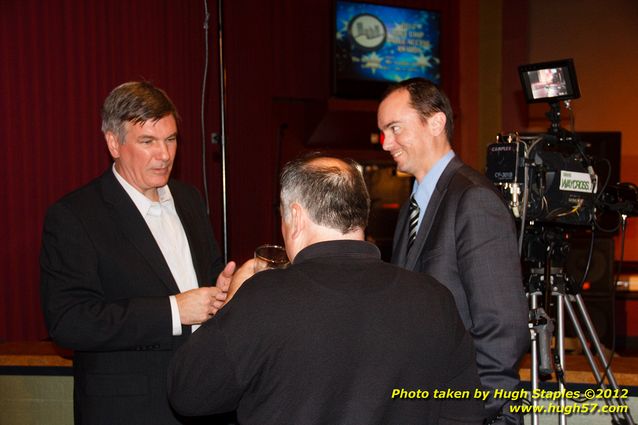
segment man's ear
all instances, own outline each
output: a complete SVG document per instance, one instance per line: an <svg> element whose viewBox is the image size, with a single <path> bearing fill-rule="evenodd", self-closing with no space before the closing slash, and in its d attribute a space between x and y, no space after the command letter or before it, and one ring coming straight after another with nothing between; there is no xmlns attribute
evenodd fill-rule
<svg viewBox="0 0 638 425"><path fill-rule="evenodd" d="M442 112L436 112L428 118L428 125L433 136L439 136L440 134L445 132L446 118L445 114Z"/></svg>
<svg viewBox="0 0 638 425"><path fill-rule="evenodd" d="M119 149L120 151L120 144L115 134L108 130L105 134L105 138L108 149L113 159L119 158L120 154Z"/></svg>
<svg viewBox="0 0 638 425"><path fill-rule="evenodd" d="M293 202L290 207L290 238L294 239L298 238L302 233L305 227L305 213L303 209L299 203Z"/></svg>

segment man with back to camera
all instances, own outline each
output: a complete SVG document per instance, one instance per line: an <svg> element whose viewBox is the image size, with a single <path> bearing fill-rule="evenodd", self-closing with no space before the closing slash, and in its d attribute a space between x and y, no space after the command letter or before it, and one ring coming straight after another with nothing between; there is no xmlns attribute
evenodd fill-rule
<svg viewBox="0 0 638 425"><path fill-rule="evenodd" d="M327 157L304 157L287 164L282 171L281 184L282 231L287 253L292 263L287 269L261 271L247 281L213 319L203 325L176 354L169 369L169 397L175 409L185 415L204 415L237 409L237 420L243 425L372 424L482 424L484 416L482 400L472 397L479 384L471 338L464 327L448 290L434 280L381 261L379 249L364 240L370 201L363 177L355 163ZM435 390L469 390L467 398L434 398ZM429 398L407 398L406 394L419 390L429 392ZM237 286L233 283L229 292L229 301Z"/></svg>
<svg viewBox="0 0 638 425"><path fill-rule="evenodd" d="M146 82L129 82L116 87L105 100L102 111L102 129L114 164L100 177L56 202L47 212L43 231L41 257L41 293L44 315L51 338L62 346L74 349L74 406L75 424L183 424L170 408L166 393L166 373L170 357L196 327L210 319L223 304L230 281L239 278L232 261L224 268L201 197L195 188L169 178L177 147L177 110L164 91ZM216 277L217 286L209 286Z"/></svg>
<svg viewBox="0 0 638 425"><path fill-rule="evenodd" d="M391 154L399 170L414 175L415 181L411 198L401 209L394 237L392 263L413 271L422 272L432 276L448 288L453 294L462 319L474 340L477 364L482 385L492 391L496 389L513 390L519 386L518 363L529 346L528 307L523 287L513 219L502 198L488 179L462 162L455 156L450 144L453 131L453 115L449 101L443 92L428 80L416 78L392 85L385 93L378 109L378 126L382 133L383 149ZM521 417L510 414L506 400L491 397L487 403L488 423L521 423Z"/></svg>

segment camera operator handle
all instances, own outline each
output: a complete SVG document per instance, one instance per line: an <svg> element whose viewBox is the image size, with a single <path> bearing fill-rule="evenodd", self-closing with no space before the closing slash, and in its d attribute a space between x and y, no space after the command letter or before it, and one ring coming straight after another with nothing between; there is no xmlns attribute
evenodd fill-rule
<svg viewBox="0 0 638 425"><path fill-rule="evenodd" d="M538 370L541 375L549 375L553 372L551 352L551 340L553 335L554 327L552 320L545 312L542 308L538 308L533 314L534 328L537 332L539 344L539 363Z"/></svg>

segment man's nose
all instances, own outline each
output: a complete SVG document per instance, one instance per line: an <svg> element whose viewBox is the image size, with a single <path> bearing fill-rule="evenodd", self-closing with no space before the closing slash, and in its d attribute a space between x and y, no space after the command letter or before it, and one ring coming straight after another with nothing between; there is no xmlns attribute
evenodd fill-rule
<svg viewBox="0 0 638 425"><path fill-rule="evenodd" d="M386 136L385 133L381 132L380 139L382 147L385 151L389 151L391 148L393 144L392 136L390 135Z"/></svg>
<svg viewBox="0 0 638 425"><path fill-rule="evenodd" d="M158 150L157 154L158 158L162 160L163 161L168 161L170 158L170 152L167 143L160 141L158 145Z"/></svg>

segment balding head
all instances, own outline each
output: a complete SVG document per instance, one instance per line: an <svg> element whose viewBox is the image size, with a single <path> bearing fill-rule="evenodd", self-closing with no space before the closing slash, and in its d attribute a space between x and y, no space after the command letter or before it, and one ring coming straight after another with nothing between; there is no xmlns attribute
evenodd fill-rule
<svg viewBox="0 0 638 425"><path fill-rule="evenodd" d="M294 203L301 205L308 213L309 217L315 224L340 231L343 235L356 230L362 230L366 227L369 213L370 201L365 182L357 164L350 160L343 160L331 157L313 155L294 160L287 164L282 171L281 180L281 202L283 219L286 220L290 213L290 206Z"/></svg>

